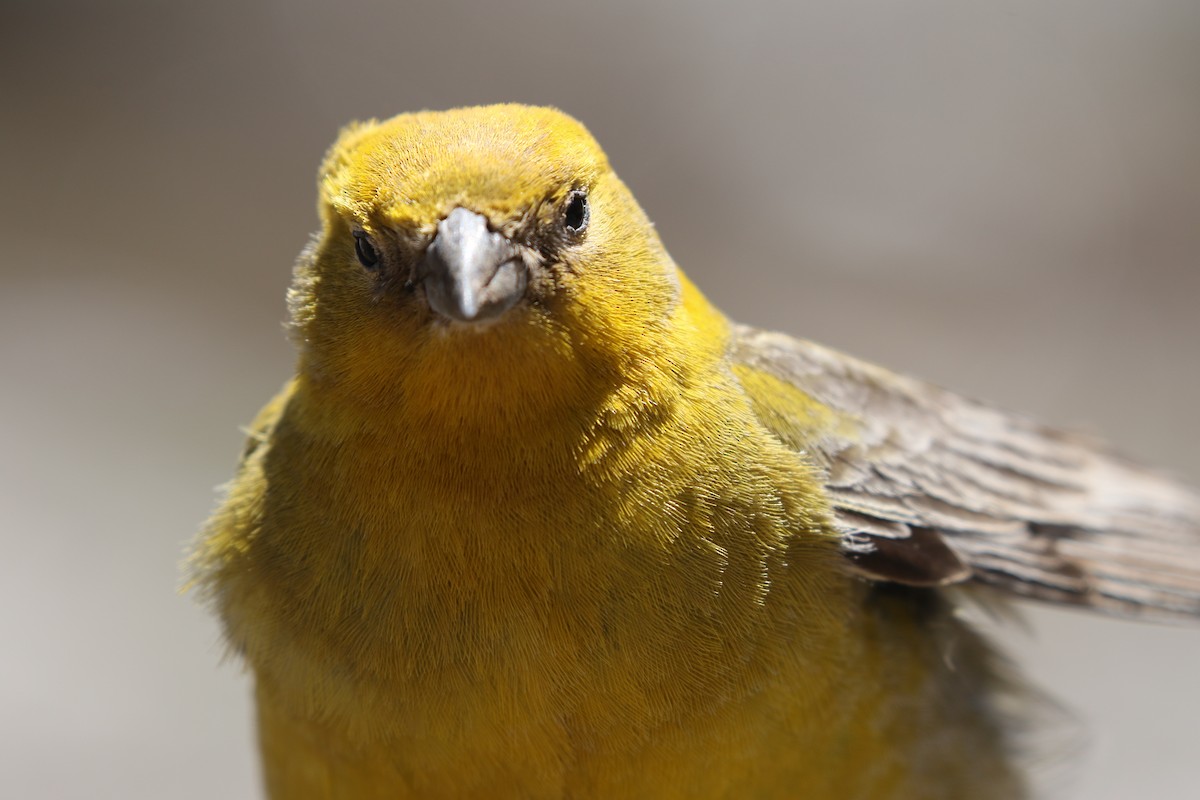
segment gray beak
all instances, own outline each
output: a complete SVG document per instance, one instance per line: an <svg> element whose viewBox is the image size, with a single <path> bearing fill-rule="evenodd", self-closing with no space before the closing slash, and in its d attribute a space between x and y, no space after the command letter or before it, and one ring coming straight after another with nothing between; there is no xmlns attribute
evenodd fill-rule
<svg viewBox="0 0 1200 800"><path fill-rule="evenodd" d="M459 206L438 224L436 235L426 249L422 272L427 300L432 310L449 319L465 322L493 319L509 309L525 294L528 278L527 270L518 248L501 234L489 231L486 217Z"/></svg>

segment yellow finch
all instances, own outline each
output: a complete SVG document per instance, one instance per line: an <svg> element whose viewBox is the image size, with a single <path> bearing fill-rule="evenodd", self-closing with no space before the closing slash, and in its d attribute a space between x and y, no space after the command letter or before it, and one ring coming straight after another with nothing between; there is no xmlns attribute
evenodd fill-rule
<svg viewBox="0 0 1200 800"><path fill-rule="evenodd" d="M1093 444L809 343L729 323L677 269L639 206L583 126L556 110L512 105L410 114L346 127L319 172L321 230L300 256L289 298L297 375L258 416L228 495L206 529L192 563L234 646L253 669L266 785L271 798L738 798L1015 800L1028 792L1014 758L1016 722L1003 711L1016 691L983 639L960 619L946 586L974 584L1123 615L1200 613L1200 502L1196 495Z"/></svg>

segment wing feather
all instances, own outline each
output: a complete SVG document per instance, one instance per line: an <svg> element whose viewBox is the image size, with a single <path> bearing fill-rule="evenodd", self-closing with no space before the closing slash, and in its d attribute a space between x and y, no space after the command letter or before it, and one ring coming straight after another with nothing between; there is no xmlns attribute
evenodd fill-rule
<svg viewBox="0 0 1200 800"><path fill-rule="evenodd" d="M1090 438L1050 428L873 366L812 343L740 326L736 331L733 363L763 420L781 439L809 455L823 471L835 518L845 535L846 555L856 570L872 579L931 586L976 580L1025 596L1091 607L1120 615L1200 615L1200 494L1111 452ZM829 419L818 431L788 421Z"/></svg>

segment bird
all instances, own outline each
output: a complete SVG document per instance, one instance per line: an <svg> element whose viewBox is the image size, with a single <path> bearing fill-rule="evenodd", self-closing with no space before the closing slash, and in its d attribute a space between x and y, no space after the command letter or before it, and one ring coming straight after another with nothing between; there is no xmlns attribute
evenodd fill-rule
<svg viewBox="0 0 1200 800"><path fill-rule="evenodd" d="M804 798L808 800L1019 800L1032 792L1023 756L1029 711L1040 699L964 610L973 603L1004 608L1024 597L1123 617L1183 621L1200 617L1200 494L1085 435L1056 429L807 341L729 321L673 262L652 224L586 127L560 110L511 104L412 113L345 126L318 172L320 228L299 256L287 298L297 372L253 422L235 475L189 557L191 580L221 620L228 643L252 671L265 790L269 798Z"/></svg>

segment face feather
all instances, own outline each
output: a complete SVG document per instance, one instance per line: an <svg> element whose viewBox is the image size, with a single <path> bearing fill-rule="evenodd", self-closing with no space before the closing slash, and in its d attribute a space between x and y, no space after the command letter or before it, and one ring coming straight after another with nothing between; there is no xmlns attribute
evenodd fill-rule
<svg viewBox="0 0 1200 800"><path fill-rule="evenodd" d="M328 154L320 172L322 231L299 263L289 303L306 373L376 404L417 393L413 382L452 381L464 398L485 393L494 397L557 396L585 383L592 394L615 391L648 370L660 373L688 360L671 349L684 304L681 277L640 207L609 166L606 156L583 126L558 110L508 105L400 115L388 121L359 123L346 128Z"/></svg>

